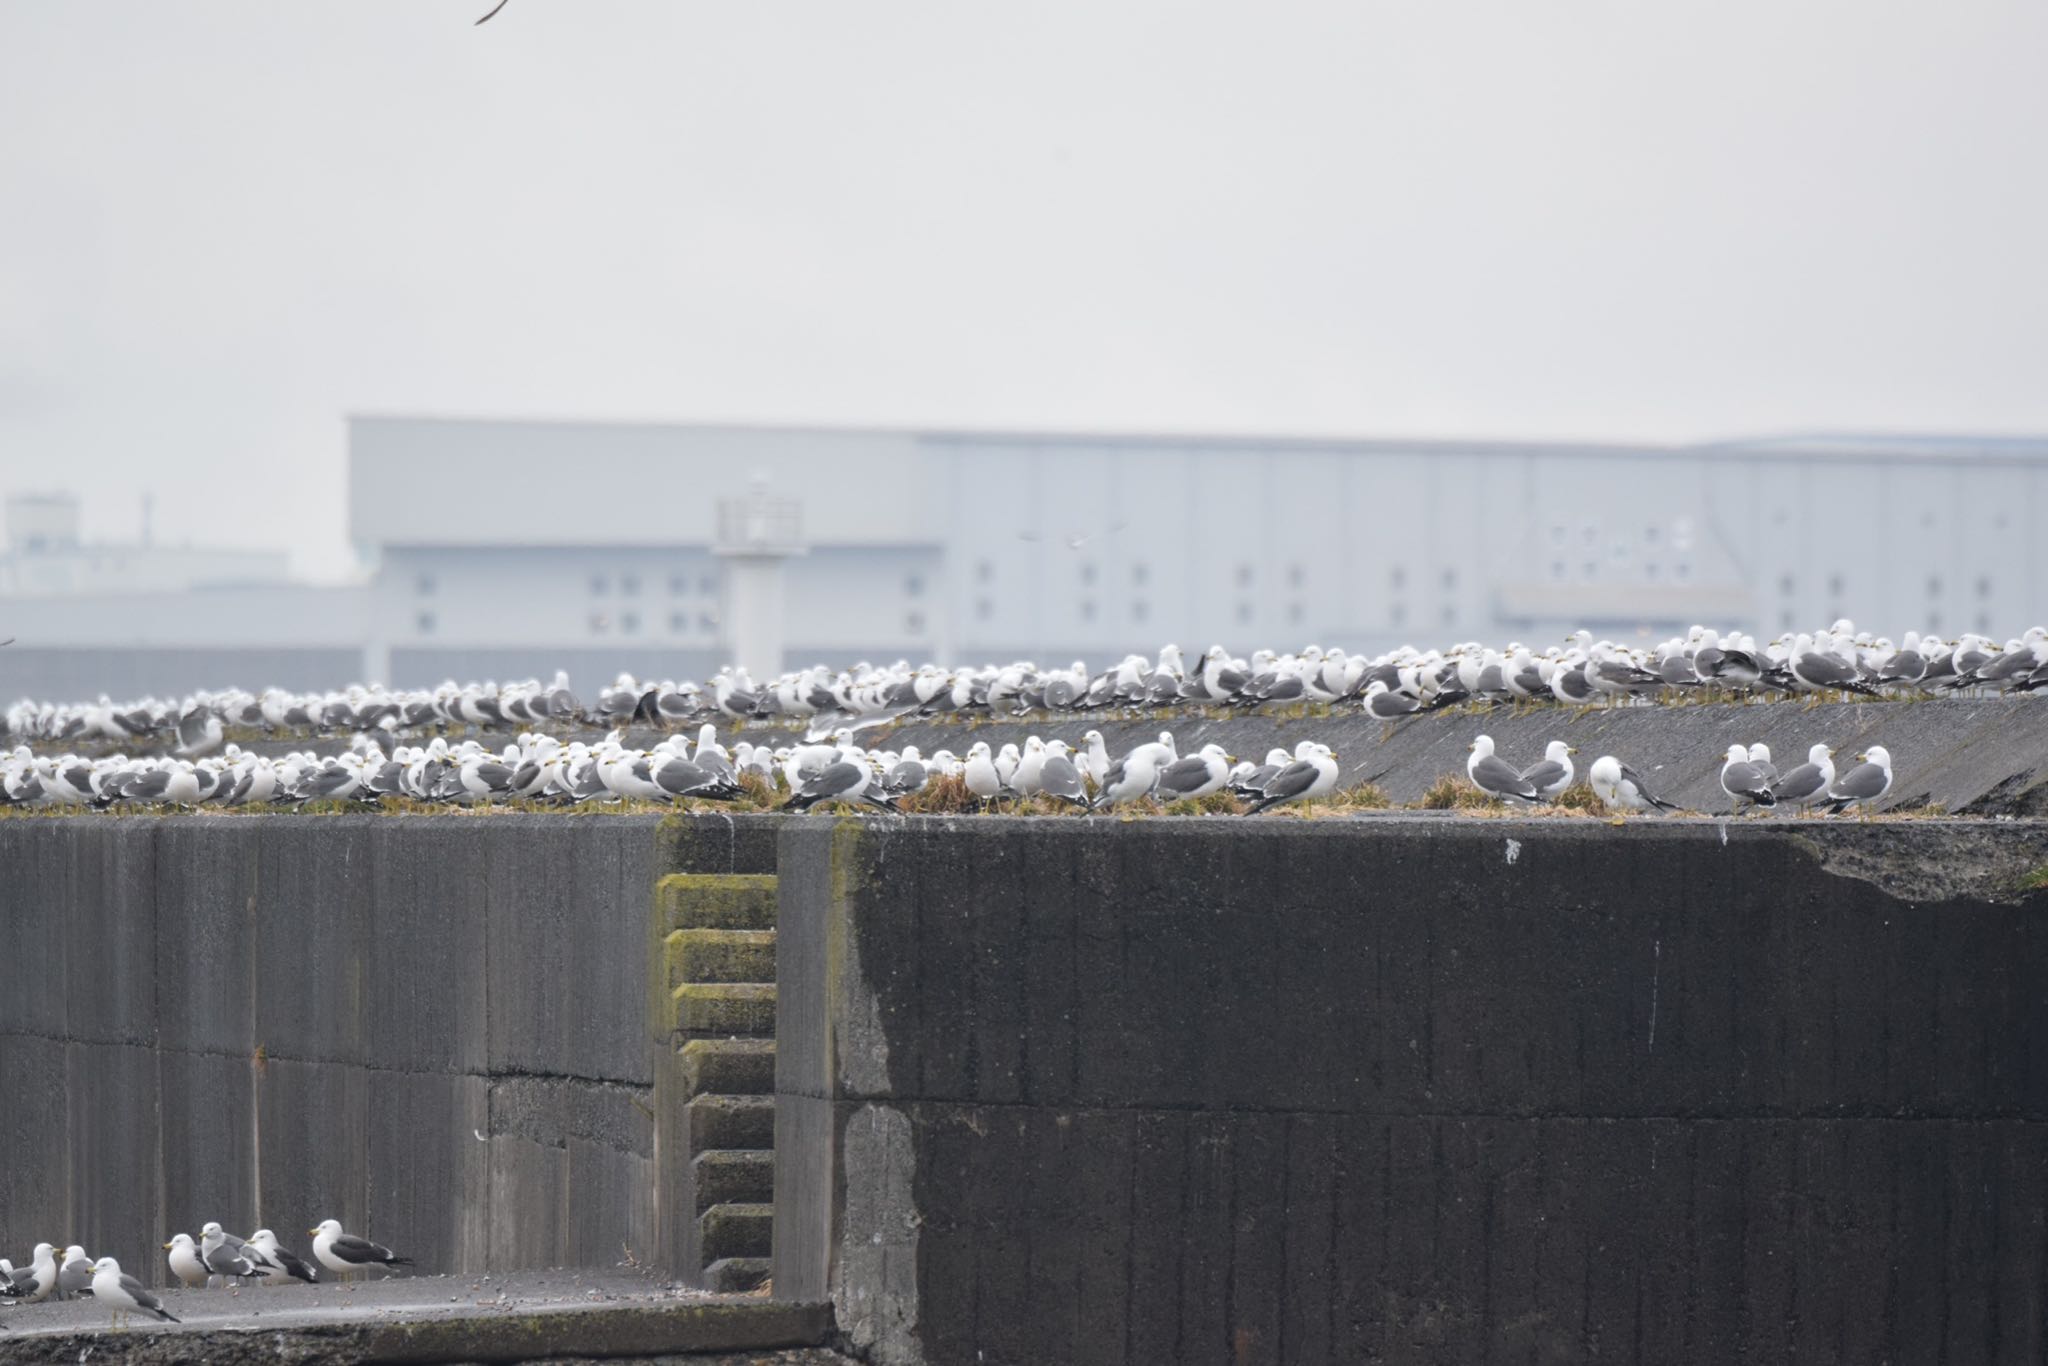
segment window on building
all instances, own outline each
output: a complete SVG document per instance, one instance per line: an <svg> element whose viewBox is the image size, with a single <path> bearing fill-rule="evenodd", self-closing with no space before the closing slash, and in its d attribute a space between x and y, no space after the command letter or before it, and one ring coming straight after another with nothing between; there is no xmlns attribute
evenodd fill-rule
<svg viewBox="0 0 2048 1366"><path fill-rule="evenodd" d="M907 633L914 635L921 635L925 630L925 615L920 611L911 611L905 614L905 629Z"/></svg>
<svg viewBox="0 0 2048 1366"><path fill-rule="evenodd" d="M1405 568L1397 565L1390 569L1390 586L1397 590L1404 587L1406 582Z"/></svg>
<svg viewBox="0 0 2048 1366"><path fill-rule="evenodd" d="M1691 575L1691 565L1689 561L1681 559L1674 566L1674 577L1680 581L1688 581Z"/></svg>
<svg viewBox="0 0 2048 1366"><path fill-rule="evenodd" d="M1930 597L1940 597L1943 590L1943 581L1939 575L1930 575L1927 581L1927 592Z"/></svg>
<svg viewBox="0 0 2048 1366"><path fill-rule="evenodd" d="M1455 607L1446 603L1441 609L1440 615L1442 623L1448 627L1456 624L1457 615Z"/></svg>
<svg viewBox="0 0 2048 1366"><path fill-rule="evenodd" d="M1097 579L1097 565L1091 561L1083 561L1079 567L1079 574L1080 582L1084 585L1093 585Z"/></svg>
<svg viewBox="0 0 2048 1366"><path fill-rule="evenodd" d="M1550 566L1550 576L1552 580L1560 581L1565 578L1567 570L1565 562L1561 560L1553 560Z"/></svg>
<svg viewBox="0 0 2048 1366"><path fill-rule="evenodd" d="M719 591L719 577L713 574L702 574L699 579L699 592L704 596L715 596Z"/></svg>
<svg viewBox="0 0 2048 1366"><path fill-rule="evenodd" d="M985 597L975 599L975 615L978 620L987 621L993 616L993 606L991 600Z"/></svg>
<svg viewBox="0 0 2048 1366"><path fill-rule="evenodd" d="M1922 529L1932 529L1935 519L1932 510L1923 510L1920 516L1920 525Z"/></svg>
<svg viewBox="0 0 2048 1366"><path fill-rule="evenodd" d="M1643 573L1646 580L1654 581L1658 579L1660 566L1654 561L1646 561L1643 566Z"/></svg>
<svg viewBox="0 0 2048 1366"><path fill-rule="evenodd" d="M1443 588L1447 590L1455 589L1457 585L1457 571L1453 568L1446 568L1441 571L1441 583Z"/></svg>
<svg viewBox="0 0 2048 1366"><path fill-rule="evenodd" d="M1981 599L1989 598L1991 591L1991 579L1987 576L1978 576L1975 586L1977 597Z"/></svg>
<svg viewBox="0 0 2048 1366"><path fill-rule="evenodd" d="M1405 605L1397 603L1392 605L1389 611L1389 619L1391 623L1397 626L1405 622L1407 614Z"/></svg>
<svg viewBox="0 0 2048 1366"><path fill-rule="evenodd" d="M1597 577L1599 568L1597 561L1589 559L1582 563L1582 577L1589 580Z"/></svg>
<svg viewBox="0 0 2048 1366"><path fill-rule="evenodd" d="M1840 572L1830 574L1828 581L1828 593L1833 597L1840 597L1844 591L1844 580ZM1831 617L1839 614L1830 613Z"/></svg>
<svg viewBox="0 0 2048 1366"><path fill-rule="evenodd" d="M1287 582L1290 587L1299 588L1303 583L1305 577L1303 567L1298 564L1290 564L1287 571Z"/></svg>
<svg viewBox="0 0 2048 1366"><path fill-rule="evenodd" d="M678 610L671 613L669 621L670 631L675 634L687 634L689 627L689 616L687 612Z"/></svg>
<svg viewBox="0 0 2048 1366"><path fill-rule="evenodd" d="M995 575L995 567L992 561L983 559L977 562L976 571L977 581L984 583L992 581Z"/></svg>
<svg viewBox="0 0 2048 1366"><path fill-rule="evenodd" d="M1791 597L1795 590L1795 579L1789 574L1784 574L1779 577L1779 592L1782 597Z"/></svg>
<svg viewBox="0 0 2048 1366"><path fill-rule="evenodd" d="M1239 601L1236 607L1236 620L1242 624L1247 624L1252 621L1254 613L1253 605L1247 601Z"/></svg>
<svg viewBox="0 0 2048 1366"><path fill-rule="evenodd" d="M1253 566L1247 563L1240 563L1236 568L1236 581L1239 587L1248 587L1252 584L1254 576Z"/></svg>
<svg viewBox="0 0 2048 1366"><path fill-rule="evenodd" d="M418 631L422 634L431 634L435 632L437 624L435 613L424 611L417 614L416 623Z"/></svg>
<svg viewBox="0 0 2048 1366"><path fill-rule="evenodd" d="M1145 622L1149 616L1149 607L1146 601L1142 599L1133 600L1131 608L1131 615L1134 622L1141 623Z"/></svg>
<svg viewBox="0 0 2048 1366"><path fill-rule="evenodd" d="M609 580L605 575L599 574L591 576L590 583L590 591L593 596L604 596L609 590Z"/></svg>
<svg viewBox="0 0 2048 1366"><path fill-rule="evenodd" d="M1092 622L1096 619L1097 611L1096 603L1091 599L1083 599L1079 605L1079 615L1084 622Z"/></svg>
<svg viewBox="0 0 2048 1366"><path fill-rule="evenodd" d="M719 621L718 613L713 610L705 610L698 613L698 625L700 630L707 633L714 632L718 629Z"/></svg>
<svg viewBox="0 0 2048 1366"><path fill-rule="evenodd" d="M1304 610L1301 602L1295 601L1289 603L1287 610L1288 623L1297 625L1301 623L1304 617Z"/></svg>
<svg viewBox="0 0 2048 1366"><path fill-rule="evenodd" d="M1553 523L1550 528L1550 538L1553 545L1560 545L1565 541L1566 529L1563 524Z"/></svg>
<svg viewBox="0 0 2048 1366"><path fill-rule="evenodd" d="M606 614L601 612L591 612L588 618L588 629L593 634L602 634L608 629L609 620Z"/></svg>
<svg viewBox="0 0 2048 1366"><path fill-rule="evenodd" d="M640 590L640 580L637 574L625 574L620 577L620 593L625 596L636 596Z"/></svg>
<svg viewBox="0 0 2048 1366"><path fill-rule="evenodd" d="M435 577L431 574L422 573L416 578L416 593L421 596L429 596L434 594L437 586Z"/></svg>
<svg viewBox="0 0 2048 1366"><path fill-rule="evenodd" d="M686 595L689 590L689 577L685 574L678 573L670 575L668 583L670 594L678 596Z"/></svg>
<svg viewBox="0 0 2048 1366"><path fill-rule="evenodd" d="M1587 545L1592 545L1598 540L1598 530L1595 524L1588 523L1582 526L1582 540Z"/></svg>
<svg viewBox="0 0 2048 1366"><path fill-rule="evenodd" d="M1780 630L1791 630L1794 624L1794 612L1788 608L1780 611L1779 624Z"/></svg>
<svg viewBox="0 0 2048 1366"><path fill-rule="evenodd" d="M922 574L912 573L906 576L904 583L904 590L907 596L914 598L922 596L925 586Z"/></svg>
<svg viewBox="0 0 2048 1366"><path fill-rule="evenodd" d="M638 614L632 611L628 611L621 614L620 619L620 626L623 634L635 634L639 631L640 621Z"/></svg>
<svg viewBox="0 0 2048 1366"><path fill-rule="evenodd" d="M1656 544L1661 538L1661 529L1653 524L1646 527L1644 533L1644 540L1650 544Z"/></svg>
<svg viewBox="0 0 2048 1366"><path fill-rule="evenodd" d="M1976 617L1975 629L1979 632L1988 632L1991 628L1991 618L1987 612L1980 611Z"/></svg>
<svg viewBox="0 0 2048 1366"><path fill-rule="evenodd" d="M1132 581L1134 585L1143 586L1149 582L1149 570L1147 565L1143 563L1135 563L1132 567Z"/></svg>

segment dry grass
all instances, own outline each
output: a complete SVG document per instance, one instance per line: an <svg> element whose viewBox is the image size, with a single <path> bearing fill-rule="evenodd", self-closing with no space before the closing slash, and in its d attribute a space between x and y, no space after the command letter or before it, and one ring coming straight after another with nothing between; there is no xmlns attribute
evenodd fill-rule
<svg viewBox="0 0 2048 1366"><path fill-rule="evenodd" d="M1198 798L1177 800L1164 806L1164 814L1172 816L1228 815L1242 815L1247 809L1247 804L1225 788Z"/></svg>
<svg viewBox="0 0 2048 1366"><path fill-rule="evenodd" d="M1605 814L1604 806L1587 783L1575 783L1559 795L1554 803L1555 807L1565 810L1593 814Z"/></svg>
<svg viewBox="0 0 2048 1366"><path fill-rule="evenodd" d="M1479 790L1466 779L1453 775L1445 775L1437 780L1413 806L1425 810L1465 810L1498 811L1507 809L1503 802Z"/></svg>
<svg viewBox="0 0 2048 1366"><path fill-rule="evenodd" d="M921 790L898 803L898 809L907 814L968 814L981 810L981 803L968 789L962 776L932 776Z"/></svg>

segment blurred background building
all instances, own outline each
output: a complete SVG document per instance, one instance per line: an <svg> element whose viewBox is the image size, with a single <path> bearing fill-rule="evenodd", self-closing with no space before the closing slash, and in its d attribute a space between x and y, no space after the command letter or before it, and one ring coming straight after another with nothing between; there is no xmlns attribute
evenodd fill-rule
<svg viewBox="0 0 2048 1366"><path fill-rule="evenodd" d="M1619 639L1661 638L1698 621L1770 634L1847 615L1873 630L2016 631L2048 614L2048 439L1816 436L1674 448L1550 443L1334 440L707 426L360 417L350 421L348 518L362 579L349 587L284 583L282 553L78 543L76 503L66 495L10 496L0 584L0 696L117 697L225 685L315 687L374 677L405 685L568 672L586 690L627 668L644 677L705 677L740 649L776 649L742 639L733 594L755 603L779 580L782 662L1086 660L1093 666L1173 640L1185 648L1332 645L1377 650L1401 643L1553 641L1579 626Z"/></svg>

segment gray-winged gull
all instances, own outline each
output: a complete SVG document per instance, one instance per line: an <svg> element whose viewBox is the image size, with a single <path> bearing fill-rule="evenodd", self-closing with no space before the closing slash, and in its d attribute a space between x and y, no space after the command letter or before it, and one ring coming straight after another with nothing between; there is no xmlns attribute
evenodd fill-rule
<svg viewBox="0 0 2048 1366"><path fill-rule="evenodd" d="M200 1245L200 1260L211 1275L229 1278L247 1278L256 1274L255 1266L243 1251L243 1240L233 1235L227 1234L218 1222L209 1222L203 1227Z"/></svg>
<svg viewBox="0 0 2048 1366"><path fill-rule="evenodd" d="M1730 744L1720 776L1721 786L1734 802L1734 811L1738 813L1754 805L1770 806L1776 804L1767 777L1749 757L1749 751L1742 744Z"/></svg>
<svg viewBox="0 0 2048 1366"><path fill-rule="evenodd" d="M1328 746L1312 741L1302 741L1296 748L1296 760L1278 771L1265 785L1254 803L1244 814L1254 815L1277 805L1321 796L1335 788L1341 772L1334 753Z"/></svg>
<svg viewBox="0 0 2048 1366"><path fill-rule="evenodd" d="M1589 783L1596 795L1609 809L1638 811L1647 809L1678 810L1677 806L1652 794L1639 774L1613 755L1603 755L1596 759L1588 772Z"/></svg>
<svg viewBox="0 0 2048 1366"><path fill-rule="evenodd" d="M1818 743L1810 747L1807 761L1782 774L1772 785L1772 794L1777 804L1804 808L1825 800L1836 776L1829 746Z"/></svg>
<svg viewBox="0 0 2048 1366"><path fill-rule="evenodd" d="M1521 778L1535 788L1537 795L1544 800L1555 800L1572 782L1575 776L1575 769L1570 756L1576 751L1562 740L1552 740L1547 745L1544 757L1520 772Z"/></svg>
<svg viewBox="0 0 2048 1366"><path fill-rule="evenodd" d="M89 1294L93 1272L93 1262L86 1255L82 1246L72 1245L66 1248L59 1263L56 1297L61 1300L74 1298L82 1294Z"/></svg>
<svg viewBox="0 0 2048 1366"><path fill-rule="evenodd" d="M1160 770L1157 781L1157 794L1162 801L1197 799L1222 789L1229 782L1232 760L1219 744L1206 744L1197 754L1176 760Z"/></svg>
<svg viewBox="0 0 2048 1366"><path fill-rule="evenodd" d="M123 1272L113 1257L103 1257L95 1265L91 1288L96 1301L110 1311L116 1323L125 1313L138 1312L154 1315L159 1321L181 1322L165 1309L157 1298L134 1277Z"/></svg>
<svg viewBox="0 0 2048 1366"><path fill-rule="evenodd" d="M327 1219L310 1232L314 1235L314 1252L317 1259L329 1269L341 1274L378 1267L389 1270L413 1265L412 1259L396 1256L389 1248L346 1233L337 1219Z"/></svg>
<svg viewBox="0 0 2048 1366"><path fill-rule="evenodd" d="M1492 797L1533 803L1540 799L1534 784L1517 770L1496 755L1494 743L1490 736L1481 734L1471 743L1467 766L1468 779L1478 788Z"/></svg>
<svg viewBox="0 0 2048 1366"><path fill-rule="evenodd" d="M1887 794L1893 780L1891 756L1883 746L1872 746L1858 757L1864 761L1842 775L1829 791L1828 813L1836 814L1853 806L1860 810Z"/></svg>
<svg viewBox="0 0 2048 1366"><path fill-rule="evenodd" d="M806 811L822 802L845 801L859 801L872 779L872 769L863 755L855 754L831 764L811 778L785 805L786 810Z"/></svg>
<svg viewBox="0 0 2048 1366"><path fill-rule="evenodd" d="M318 1283L318 1270L279 1245L273 1230L258 1229L248 1240L247 1249L252 1255L260 1257L263 1280L268 1284L288 1284L294 1279L310 1283Z"/></svg>

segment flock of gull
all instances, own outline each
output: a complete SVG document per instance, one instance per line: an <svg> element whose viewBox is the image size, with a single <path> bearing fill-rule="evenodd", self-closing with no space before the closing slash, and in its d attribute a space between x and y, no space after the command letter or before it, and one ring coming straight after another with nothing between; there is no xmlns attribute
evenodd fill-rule
<svg viewBox="0 0 2048 1366"><path fill-rule="evenodd" d="M158 1321L180 1322L147 1287L110 1257L92 1258L77 1244L59 1251L52 1243L40 1243L21 1269L0 1257L0 1302L27 1304L89 1296L110 1311L117 1326L126 1315L139 1314ZM320 1270L283 1247L271 1229L259 1229L246 1240L225 1232L218 1222L208 1222L197 1240L182 1232L163 1245L171 1275L189 1289L255 1283L274 1285L318 1282ZM317 1263L340 1276L373 1269L394 1270L413 1263L378 1244L346 1233L337 1219L328 1219L310 1231Z"/></svg>
<svg viewBox="0 0 2048 1366"><path fill-rule="evenodd" d="M1652 648L1633 648L1581 632L1542 651L1513 642L1500 649L1468 641L1443 650L1405 647L1374 656L1312 646L1286 654L1263 649L1244 660L1215 645L1191 664L1170 644L1153 661L1135 654L1094 673L1081 663L1045 668L1028 662L947 669L934 664L809 668L757 684L743 668L725 668L707 683L644 682L624 673L586 706L565 678L404 690L359 684L324 693L226 690L171 701L17 702L0 721L0 740L161 742L185 758L216 752L235 727L272 734L393 736L451 727L491 730L688 726L710 719L739 723L785 718L814 723L814 734L909 716L1067 714L1197 706L1267 709L1303 704L1356 705L1383 721L1462 703L1551 701L1571 705L1668 702L1695 696L1734 697L1817 694L1871 697L1973 691L2026 692L2048 687L2048 628L2033 627L2001 644L1974 633L1952 641L1908 631L1898 644L1840 621L1818 632L1788 634L1761 646L1749 635L1695 627Z"/></svg>

